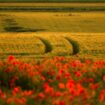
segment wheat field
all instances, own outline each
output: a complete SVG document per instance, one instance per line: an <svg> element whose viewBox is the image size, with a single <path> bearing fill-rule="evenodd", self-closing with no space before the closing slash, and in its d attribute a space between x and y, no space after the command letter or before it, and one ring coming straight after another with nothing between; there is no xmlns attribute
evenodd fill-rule
<svg viewBox="0 0 105 105"><path fill-rule="evenodd" d="M59 56L72 57L76 58L77 56L81 58L86 58L101 59L105 59L105 46L104 48L105 42L105 33L73 33L51 32L41 32L37 33L0 33L0 58L5 58L9 55L11 54L21 59L40 59L48 57ZM12 39L11 37L12 34Z"/></svg>
<svg viewBox="0 0 105 105"><path fill-rule="evenodd" d="M104 48L105 42L105 13L103 12L0 12L0 58L6 58L9 54L14 55L19 58L22 59L40 59L48 57L59 56L74 57L75 59L78 55L78 57L83 58L105 59L105 46Z"/></svg>
<svg viewBox="0 0 105 105"><path fill-rule="evenodd" d="M0 32L75 32L92 33L104 33L105 31L105 13L103 12L61 12L63 13L59 12L0 12Z"/></svg>

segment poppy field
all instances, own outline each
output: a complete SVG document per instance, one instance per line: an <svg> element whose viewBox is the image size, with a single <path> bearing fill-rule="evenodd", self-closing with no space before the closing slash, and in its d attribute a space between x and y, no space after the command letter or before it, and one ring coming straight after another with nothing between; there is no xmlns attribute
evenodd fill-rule
<svg viewBox="0 0 105 105"><path fill-rule="evenodd" d="M88 60L90 59L82 60L77 60L69 58L61 57L56 56L56 57L48 59L44 59L41 63L37 63L33 62L28 63L21 61L20 61L13 56L11 55L4 61L0 61L0 105L105 105L105 61L103 60Z"/></svg>

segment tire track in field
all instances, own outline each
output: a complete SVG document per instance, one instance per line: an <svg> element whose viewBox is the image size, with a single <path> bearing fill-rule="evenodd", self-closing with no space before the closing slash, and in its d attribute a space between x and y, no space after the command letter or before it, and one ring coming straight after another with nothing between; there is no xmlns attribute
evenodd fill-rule
<svg viewBox="0 0 105 105"><path fill-rule="evenodd" d="M40 39L45 46L45 53L49 53L53 50L52 46L50 42L44 38L40 37L38 37L36 38Z"/></svg>
<svg viewBox="0 0 105 105"><path fill-rule="evenodd" d="M61 48L62 49L61 53L64 55L72 55L73 51L73 49L72 44L67 41L69 40L67 40L62 36L57 38L59 39L57 40L58 42L57 46L59 47L57 48ZM61 46L59 46L59 45L60 45Z"/></svg>
<svg viewBox="0 0 105 105"><path fill-rule="evenodd" d="M73 51L72 55L78 54L80 52L80 48L78 42L70 38L66 37L64 37L71 45L72 43Z"/></svg>
<svg viewBox="0 0 105 105"><path fill-rule="evenodd" d="M63 40L67 41L72 47L73 51L71 52L70 50L70 55L74 55L79 53L80 49L78 42L72 39L67 37L63 37ZM53 48L51 44L51 42L46 39L41 37L36 37L40 39L45 46L45 53L49 53L52 52Z"/></svg>

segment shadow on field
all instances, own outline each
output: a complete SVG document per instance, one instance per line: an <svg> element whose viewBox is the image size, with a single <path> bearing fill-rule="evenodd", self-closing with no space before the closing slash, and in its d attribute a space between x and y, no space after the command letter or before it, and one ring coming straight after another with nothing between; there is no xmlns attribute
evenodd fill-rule
<svg viewBox="0 0 105 105"><path fill-rule="evenodd" d="M35 32L42 31L46 31L46 29L36 29L26 28L19 26L7 26L3 28L5 29L4 30L7 32Z"/></svg>
<svg viewBox="0 0 105 105"><path fill-rule="evenodd" d="M46 31L46 29L42 29L38 28L40 29L27 28L21 26L16 22L17 21L12 18L13 17L7 16L8 17L5 16L4 20L3 18L4 25L3 23L4 27L4 30L7 32L35 32L42 31Z"/></svg>

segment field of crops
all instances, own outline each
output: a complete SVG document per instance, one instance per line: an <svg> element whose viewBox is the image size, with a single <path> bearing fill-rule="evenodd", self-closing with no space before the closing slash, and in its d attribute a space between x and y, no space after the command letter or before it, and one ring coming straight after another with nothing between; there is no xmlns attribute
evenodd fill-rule
<svg viewBox="0 0 105 105"><path fill-rule="evenodd" d="M94 33L104 33L105 31L105 13L103 12L69 12L0 12L0 32L73 32Z"/></svg>
<svg viewBox="0 0 105 105"><path fill-rule="evenodd" d="M57 55L71 57L76 57L77 54L80 58L90 57L88 58L97 58L104 59L105 57L105 46L104 48L105 42L105 13L103 12L74 12L45 12L1 12L0 15L0 58L5 58L10 54L14 55L19 58L29 58L33 59L37 58L37 59L54 56Z"/></svg>
<svg viewBox="0 0 105 105"><path fill-rule="evenodd" d="M61 55L59 56L74 57L78 57L83 58L87 57L92 58L97 58L104 59L105 57L105 46L104 48L105 42L104 43L105 37L105 12L104 14L105 4L103 3L71 3L9 3L11 4L5 3L0 3L0 9L1 7L0 14L0 58L6 58L9 54L14 55L19 58L29 58L33 59L37 58L38 59L47 57L51 57ZM34 12L34 10L36 11L38 12ZM53 12L48 12L51 11ZM59 11L61 12L56 12Z"/></svg>
<svg viewBox="0 0 105 105"><path fill-rule="evenodd" d="M105 59L105 46L104 48L105 42L105 33L77 33L73 33L67 32L69 33L45 32L39 33L4 33L0 33L0 58L5 58L9 55L14 55L19 58L29 60L27 59L32 59L32 60L52 57L55 56L63 56L77 58L82 58ZM12 38L11 36L12 34Z"/></svg>

